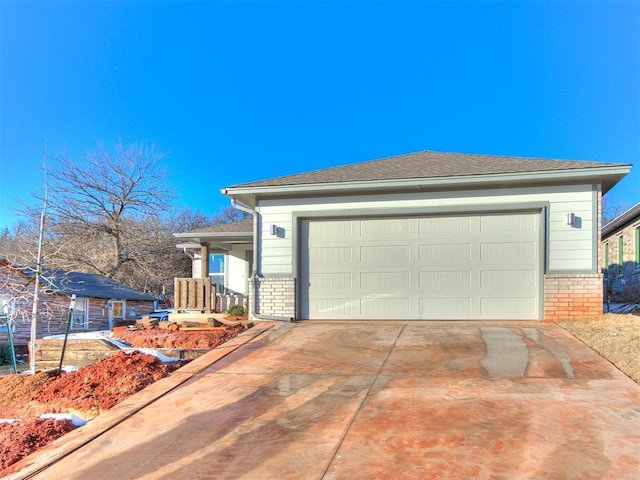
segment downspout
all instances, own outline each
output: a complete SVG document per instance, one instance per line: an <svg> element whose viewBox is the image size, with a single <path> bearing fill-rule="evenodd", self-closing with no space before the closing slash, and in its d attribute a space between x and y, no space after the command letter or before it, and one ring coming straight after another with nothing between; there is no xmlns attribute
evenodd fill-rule
<svg viewBox="0 0 640 480"><path fill-rule="evenodd" d="M249 214L253 216L254 220L253 225L253 250L254 252L252 270L250 275L253 282L253 300L251 310L251 315L258 319L265 320L282 321L291 322L292 318L259 314L256 309L258 294L258 284L259 274L258 269L259 247L259 236L258 215L256 210L238 201L234 198L231 198L231 203L232 207Z"/></svg>

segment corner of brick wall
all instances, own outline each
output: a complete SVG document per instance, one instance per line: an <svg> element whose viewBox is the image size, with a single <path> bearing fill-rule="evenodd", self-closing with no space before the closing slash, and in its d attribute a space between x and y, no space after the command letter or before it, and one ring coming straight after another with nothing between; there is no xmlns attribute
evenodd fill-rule
<svg viewBox="0 0 640 480"><path fill-rule="evenodd" d="M599 274L547 274L544 281L544 322L552 322L557 320L596 317L603 314L603 276Z"/></svg>

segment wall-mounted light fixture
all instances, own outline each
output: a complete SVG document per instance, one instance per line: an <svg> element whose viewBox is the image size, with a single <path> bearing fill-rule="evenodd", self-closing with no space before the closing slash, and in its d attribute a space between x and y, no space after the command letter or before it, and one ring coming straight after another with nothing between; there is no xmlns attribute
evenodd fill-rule
<svg viewBox="0 0 640 480"><path fill-rule="evenodd" d="M277 225L273 224L271 224L270 227L270 234L273 235L277 235L278 231L278 229Z"/></svg>
<svg viewBox="0 0 640 480"><path fill-rule="evenodd" d="M567 225L574 226L576 223L576 217L574 213L568 213L567 216Z"/></svg>

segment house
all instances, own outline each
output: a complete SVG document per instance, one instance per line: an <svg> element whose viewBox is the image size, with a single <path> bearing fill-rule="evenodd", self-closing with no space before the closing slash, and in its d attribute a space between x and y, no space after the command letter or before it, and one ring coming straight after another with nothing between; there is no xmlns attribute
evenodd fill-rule
<svg viewBox="0 0 640 480"><path fill-rule="evenodd" d="M241 255L236 255L246 280L248 264L253 263L247 291L251 318L288 320L325 319L413 319L462 320L485 319L546 320L602 314L603 294L598 252L602 196L630 171L630 164L449 153L421 152L230 186L222 190L235 207L254 214L252 248L248 247L249 230L243 231ZM216 232L210 242L223 252L234 252L232 232ZM226 276L234 278L230 256Z"/></svg>
<svg viewBox="0 0 640 480"><path fill-rule="evenodd" d="M640 203L603 225L601 233L602 254L603 258L602 264L604 276L605 292L610 296L610 300L618 302L640 303Z"/></svg>
<svg viewBox="0 0 640 480"><path fill-rule="evenodd" d="M601 314L603 301L599 251L601 197L631 170L628 164L432 152L426 151L231 186L222 190L236 208L252 214L252 219L176 234L184 251L193 257L193 277L210 279L217 287L218 311L224 311L226 305L246 300L252 320L359 319L499 319L548 320Z"/></svg>
<svg viewBox="0 0 640 480"><path fill-rule="evenodd" d="M64 333L69 315L70 300L72 295L76 295L70 327L73 332L110 329L122 321L150 313L154 309L156 298L101 275L57 270L44 270L41 276L38 307L37 337ZM25 352L30 338L34 292L35 270L26 267L14 265L0 258L0 324L6 326L9 317L14 325L14 340L17 350ZM6 327L0 334L0 343L7 343Z"/></svg>

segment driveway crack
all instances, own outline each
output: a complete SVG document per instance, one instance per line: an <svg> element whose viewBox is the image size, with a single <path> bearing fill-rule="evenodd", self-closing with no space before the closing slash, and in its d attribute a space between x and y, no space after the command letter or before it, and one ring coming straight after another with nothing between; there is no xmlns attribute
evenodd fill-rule
<svg viewBox="0 0 640 480"><path fill-rule="evenodd" d="M380 376L382 371L387 363L390 356L396 346L398 340L404 331L408 323L405 323L395 338L378 370L374 375L374 377L370 385L359 406L358 406L344 430L343 434L341 436L333 454L322 474L321 478L325 478L331 466L335 461L345 439L347 434L350 430L357 417L360 413L364 405L371 394L373 388Z"/></svg>

